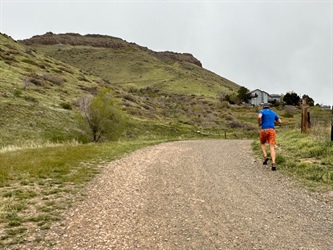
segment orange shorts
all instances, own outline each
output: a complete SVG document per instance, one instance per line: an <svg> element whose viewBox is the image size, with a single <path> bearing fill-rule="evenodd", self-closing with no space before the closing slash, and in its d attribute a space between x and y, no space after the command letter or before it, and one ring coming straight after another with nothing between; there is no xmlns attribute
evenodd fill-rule
<svg viewBox="0 0 333 250"><path fill-rule="evenodd" d="M275 145L276 136L276 132L275 129L263 129L261 130L260 131L260 142L261 144L265 144L267 142L271 145Z"/></svg>

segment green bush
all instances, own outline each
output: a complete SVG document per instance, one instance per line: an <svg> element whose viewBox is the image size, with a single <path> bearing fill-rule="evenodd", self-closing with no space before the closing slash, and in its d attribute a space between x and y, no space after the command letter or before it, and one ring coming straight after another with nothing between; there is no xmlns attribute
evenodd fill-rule
<svg viewBox="0 0 333 250"><path fill-rule="evenodd" d="M65 109L68 110L72 110L72 108L71 104L67 102L62 102L64 103L60 103L60 106Z"/></svg>
<svg viewBox="0 0 333 250"><path fill-rule="evenodd" d="M86 122L87 126L92 134L93 141L96 142L103 140L117 140L122 134L126 128L126 122L127 118L121 109L116 104L110 90L106 89L102 89L97 95L96 97L89 96L85 96L81 98L80 103L80 108L83 119Z"/></svg>
<svg viewBox="0 0 333 250"><path fill-rule="evenodd" d="M45 80L57 85L61 85L62 83L66 82L66 78L64 78L64 77L60 75L50 74L47 73L45 74L41 77Z"/></svg>
<svg viewBox="0 0 333 250"><path fill-rule="evenodd" d="M287 118L293 118L293 114L291 113L286 112L282 114L282 117Z"/></svg>
<svg viewBox="0 0 333 250"><path fill-rule="evenodd" d="M22 93L22 90L20 89L14 88L14 89L13 93L15 97L21 97Z"/></svg>

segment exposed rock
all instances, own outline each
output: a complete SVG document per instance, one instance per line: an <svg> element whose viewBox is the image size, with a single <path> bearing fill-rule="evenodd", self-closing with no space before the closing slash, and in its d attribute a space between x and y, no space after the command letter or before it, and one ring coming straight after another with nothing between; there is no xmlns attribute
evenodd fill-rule
<svg viewBox="0 0 333 250"><path fill-rule="evenodd" d="M81 45L82 46L87 46L100 47L118 49L131 46L131 45L122 39L109 36L97 35L85 35L83 36L79 34L75 33L58 34L54 34L51 32L45 33L47 34L33 36L32 38L19 41L27 45L39 44L50 45L63 44L77 46Z"/></svg>
<svg viewBox="0 0 333 250"><path fill-rule="evenodd" d="M191 54L187 53L179 53L167 51L164 52L155 52L156 56L161 59L163 60L167 59L177 61L184 61L189 62L196 65L200 67L202 67L202 63Z"/></svg>
<svg viewBox="0 0 333 250"><path fill-rule="evenodd" d="M156 52L142 46L140 46L134 43L130 43L120 38L110 36L94 34L81 35L76 33L56 34L48 32L43 35L36 35L29 39L21 40L20 42L26 45L32 45L36 44L51 45L64 44L62 45L85 46L100 47L104 48L121 49L129 47L137 49L143 50L151 54L160 60L168 62L178 61L181 62L188 62L196 65L202 67L202 63L191 54L187 53L179 53L167 51L161 52Z"/></svg>

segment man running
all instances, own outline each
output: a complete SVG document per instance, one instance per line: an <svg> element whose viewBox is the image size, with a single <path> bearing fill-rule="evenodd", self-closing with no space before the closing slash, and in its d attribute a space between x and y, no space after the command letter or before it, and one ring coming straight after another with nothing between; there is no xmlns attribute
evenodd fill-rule
<svg viewBox="0 0 333 250"><path fill-rule="evenodd" d="M270 147L270 152L272 160L272 171L276 171L276 165L275 161L276 157L275 150L274 146L275 146L276 135L275 126L275 122L279 124L281 123L281 119L279 117L274 111L270 109L270 107L268 103L264 103L266 104L263 104L263 109L259 111L258 118L258 124L260 128L261 126L260 135L260 141L261 147L264 157L263 165L267 165L268 160L266 148L265 144L267 141Z"/></svg>

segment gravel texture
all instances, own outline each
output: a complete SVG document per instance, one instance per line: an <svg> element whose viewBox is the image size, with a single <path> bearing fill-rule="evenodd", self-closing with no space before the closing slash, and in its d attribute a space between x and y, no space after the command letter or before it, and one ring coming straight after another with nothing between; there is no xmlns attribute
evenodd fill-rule
<svg viewBox="0 0 333 250"><path fill-rule="evenodd" d="M331 201L319 194L312 193L300 188L277 171L273 172L251 154L251 141L237 140L202 140L165 143L138 150L119 160L111 162L103 170L85 189L86 198L67 211L64 220L55 225L49 230L47 237L57 243L52 247L40 246L40 249L79 250L133 249L217 249L333 249L333 209Z"/></svg>

